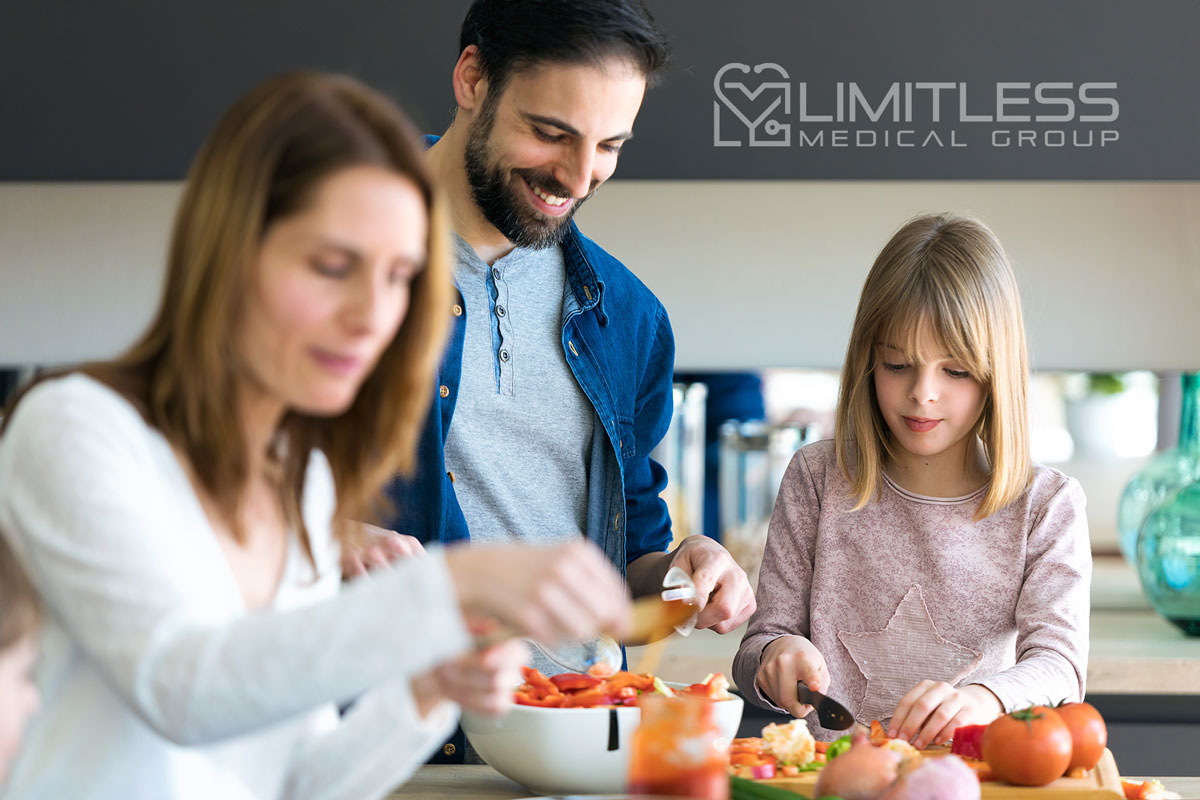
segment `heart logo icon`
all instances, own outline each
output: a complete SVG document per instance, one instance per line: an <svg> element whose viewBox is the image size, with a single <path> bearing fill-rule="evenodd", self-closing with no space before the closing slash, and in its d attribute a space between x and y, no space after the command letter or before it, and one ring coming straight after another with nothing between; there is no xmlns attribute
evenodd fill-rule
<svg viewBox="0 0 1200 800"><path fill-rule="evenodd" d="M772 147L789 146L791 142L791 124L779 120L791 114L791 88L790 76L780 65L772 63L757 64L752 68L746 64L733 62L725 65L715 74L714 91L717 98L713 105L714 121L714 147L741 147L741 139L727 140L721 138L721 119L725 108L749 130L749 147ZM760 77L753 89L750 84L752 75Z"/></svg>

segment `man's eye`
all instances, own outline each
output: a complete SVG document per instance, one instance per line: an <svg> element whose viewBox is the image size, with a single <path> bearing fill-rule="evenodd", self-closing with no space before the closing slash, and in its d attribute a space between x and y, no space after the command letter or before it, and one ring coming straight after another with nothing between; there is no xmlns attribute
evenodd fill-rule
<svg viewBox="0 0 1200 800"><path fill-rule="evenodd" d="M603 144L599 147L607 153L615 155L619 154L621 150L621 145L611 144Z"/></svg>
<svg viewBox="0 0 1200 800"><path fill-rule="evenodd" d="M561 141L563 137L561 134L551 134L546 132L539 128L534 127L533 130L537 138L545 142L552 143Z"/></svg>

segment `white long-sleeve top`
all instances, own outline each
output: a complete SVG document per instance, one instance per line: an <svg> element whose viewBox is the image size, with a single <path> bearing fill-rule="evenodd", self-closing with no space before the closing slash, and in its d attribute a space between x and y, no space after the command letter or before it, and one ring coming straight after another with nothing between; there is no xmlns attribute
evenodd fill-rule
<svg viewBox="0 0 1200 800"><path fill-rule="evenodd" d="M393 569L340 591L339 547L330 530L336 497L328 462L318 454L311 458L301 504L317 567L310 565L296 536L291 537L284 574L271 608L251 614L189 480L168 442L121 396L97 381L78 374L44 382L22 399L0 441L0 525L50 610L35 678L43 701L10 774L4 798L59 800L345 798L379 797L411 774L453 729L456 708L446 702L422 719L416 712L407 677L464 651L470 642L441 556L401 560ZM358 697L350 713L339 720L336 704Z"/></svg>

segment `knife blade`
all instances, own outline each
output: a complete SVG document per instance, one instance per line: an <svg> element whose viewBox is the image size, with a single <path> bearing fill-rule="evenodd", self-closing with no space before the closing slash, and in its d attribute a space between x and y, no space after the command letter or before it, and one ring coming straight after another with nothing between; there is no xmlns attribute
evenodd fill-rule
<svg viewBox="0 0 1200 800"><path fill-rule="evenodd" d="M797 698L800 703L814 706L817 713L820 724L827 729L836 730L847 730L854 725L855 719L848 709L838 702L819 692L812 690L801 682L797 682Z"/></svg>

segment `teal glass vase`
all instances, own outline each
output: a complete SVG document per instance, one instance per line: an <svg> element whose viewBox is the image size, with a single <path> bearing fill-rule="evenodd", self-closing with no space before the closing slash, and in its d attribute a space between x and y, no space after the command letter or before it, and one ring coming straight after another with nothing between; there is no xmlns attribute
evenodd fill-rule
<svg viewBox="0 0 1200 800"><path fill-rule="evenodd" d="M1179 490L1200 480L1200 373L1190 373L1182 376L1183 392L1178 444L1154 456L1148 464L1132 476L1124 490L1118 506L1118 532L1121 551L1129 563L1136 564L1138 538L1143 525L1149 515Z"/></svg>
<svg viewBox="0 0 1200 800"><path fill-rule="evenodd" d="M1200 636L1200 482L1196 482L1173 493L1148 516L1138 537L1136 563L1143 590L1157 612L1191 636Z"/></svg>

